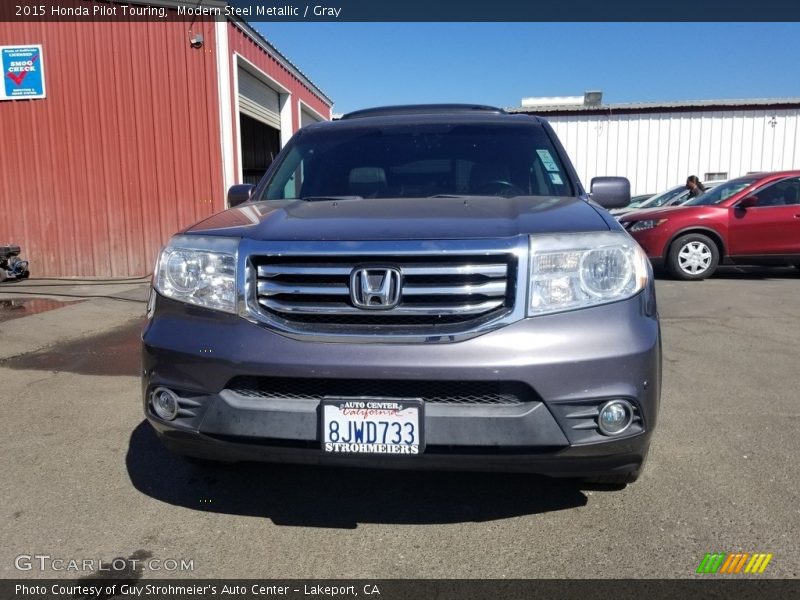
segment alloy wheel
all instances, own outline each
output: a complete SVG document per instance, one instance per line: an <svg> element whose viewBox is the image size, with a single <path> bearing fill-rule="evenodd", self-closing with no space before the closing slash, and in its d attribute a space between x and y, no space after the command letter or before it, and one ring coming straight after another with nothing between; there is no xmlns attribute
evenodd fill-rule
<svg viewBox="0 0 800 600"><path fill-rule="evenodd" d="M713 256L710 248L705 244L699 241L691 241L683 246L678 253L678 263L681 270L691 275L698 275L709 269Z"/></svg>

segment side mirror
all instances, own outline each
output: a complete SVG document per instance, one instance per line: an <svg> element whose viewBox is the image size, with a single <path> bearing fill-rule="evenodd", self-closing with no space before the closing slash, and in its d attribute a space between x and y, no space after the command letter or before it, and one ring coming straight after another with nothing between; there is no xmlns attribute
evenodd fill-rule
<svg viewBox="0 0 800 600"><path fill-rule="evenodd" d="M740 201L736 206L736 208L745 210L743 209L751 208L757 206L758 202L757 196L747 196Z"/></svg>
<svg viewBox="0 0 800 600"><path fill-rule="evenodd" d="M630 183L628 179L623 177L596 177L591 180L590 194L592 200L606 209L626 207L631 201L630 189Z"/></svg>
<svg viewBox="0 0 800 600"><path fill-rule="evenodd" d="M255 189L255 186L251 184L241 184L237 185L234 185L229 188L227 195L228 206L232 208L252 199L253 193Z"/></svg>

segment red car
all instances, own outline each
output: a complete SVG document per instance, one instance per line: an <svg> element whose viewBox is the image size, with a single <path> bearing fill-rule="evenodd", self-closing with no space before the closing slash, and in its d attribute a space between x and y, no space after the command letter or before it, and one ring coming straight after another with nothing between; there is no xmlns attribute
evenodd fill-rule
<svg viewBox="0 0 800 600"><path fill-rule="evenodd" d="M800 269L800 171L752 174L728 181L683 205L656 210L632 212L620 218L621 223L643 248L654 266L666 266L675 277L688 280L704 279L711 276L719 264L780 265L793 264Z"/></svg>

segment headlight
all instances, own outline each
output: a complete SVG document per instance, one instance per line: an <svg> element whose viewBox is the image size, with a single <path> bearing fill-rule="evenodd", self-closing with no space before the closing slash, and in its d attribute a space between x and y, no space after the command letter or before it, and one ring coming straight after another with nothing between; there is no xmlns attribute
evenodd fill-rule
<svg viewBox="0 0 800 600"><path fill-rule="evenodd" d="M529 316L582 308L622 300L633 296L644 288L648 280L648 261L644 252L628 234L614 232L530 236L531 259L530 268L530 297L528 309Z"/></svg>
<svg viewBox="0 0 800 600"><path fill-rule="evenodd" d="M236 313L236 253L238 245L238 239L194 236L179 236L172 239L167 247L163 249L159 258L154 283L155 289L164 296L176 300L208 308L232 313Z"/></svg>
<svg viewBox="0 0 800 600"><path fill-rule="evenodd" d="M655 220L652 219L648 220L644 220L633 223L628 230L628 231L632 232L641 231L654 228L660 225L666 221L666 219Z"/></svg>

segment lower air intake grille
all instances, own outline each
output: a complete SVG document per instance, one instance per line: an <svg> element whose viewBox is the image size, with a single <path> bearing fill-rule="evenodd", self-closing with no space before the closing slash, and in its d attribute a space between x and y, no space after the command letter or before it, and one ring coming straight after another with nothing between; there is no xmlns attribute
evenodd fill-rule
<svg viewBox="0 0 800 600"><path fill-rule="evenodd" d="M532 389L523 383L515 382L425 381L401 380L302 379L262 377L236 377L226 387L237 394L252 398L291 400L320 400L326 396L398 398L421 398L427 403L467 405L515 405L538 400Z"/></svg>

